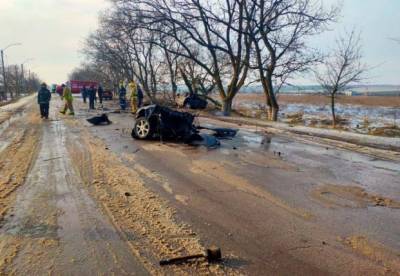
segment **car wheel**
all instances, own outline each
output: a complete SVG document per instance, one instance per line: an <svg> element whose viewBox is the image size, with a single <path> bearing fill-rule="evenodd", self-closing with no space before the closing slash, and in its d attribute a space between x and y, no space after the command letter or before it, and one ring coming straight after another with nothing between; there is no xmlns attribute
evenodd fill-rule
<svg viewBox="0 0 400 276"><path fill-rule="evenodd" d="M149 120L143 117L141 117L136 120L133 131L132 130L132 135L134 138L143 139L151 138L153 131L151 124Z"/></svg>

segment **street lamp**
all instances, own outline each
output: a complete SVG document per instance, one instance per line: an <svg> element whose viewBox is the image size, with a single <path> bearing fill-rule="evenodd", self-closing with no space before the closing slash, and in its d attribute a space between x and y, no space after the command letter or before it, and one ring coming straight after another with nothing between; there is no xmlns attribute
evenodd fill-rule
<svg viewBox="0 0 400 276"><path fill-rule="evenodd" d="M18 46L23 44L20 43L14 43L10 44L3 49L0 49L1 59L2 63L3 81L3 86L4 86L2 98L4 99L2 100L7 100L7 82L5 69L4 58L4 51L9 48L13 46ZM11 93L11 97L12 99L12 95Z"/></svg>
<svg viewBox="0 0 400 276"><path fill-rule="evenodd" d="M21 80L22 92L24 92L24 87L26 90L26 82L24 76L24 64L25 64L35 59L31 58L29 58L27 59L21 63Z"/></svg>

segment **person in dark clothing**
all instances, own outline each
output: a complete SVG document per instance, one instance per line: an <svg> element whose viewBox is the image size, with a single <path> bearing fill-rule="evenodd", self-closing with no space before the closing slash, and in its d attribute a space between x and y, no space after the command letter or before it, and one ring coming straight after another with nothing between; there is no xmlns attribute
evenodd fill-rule
<svg viewBox="0 0 400 276"><path fill-rule="evenodd" d="M103 100L103 95L104 91L101 85L99 84L97 91L99 99L99 103L102 104Z"/></svg>
<svg viewBox="0 0 400 276"><path fill-rule="evenodd" d="M42 82L41 87L38 92L38 103L40 107L41 118L43 118L48 119L49 113L49 105L51 98L51 93L47 88L47 86L44 82L43 84Z"/></svg>
<svg viewBox="0 0 400 276"><path fill-rule="evenodd" d="M95 109L96 90L95 89L93 85L88 89L89 105L89 109Z"/></svg>
<svg viewBox="0 0 400 276"><path fill-rule="evenodd" d="M141 107L143 103L143 99L144 97L142 89L141 89L139 85L137 88L137 108L140 108Z"/></svg>
<svg viewBox="0 0 400 276"><path fill-rule="evenodd" d="M82 90L81 88L81 93L83 100L84 104L85 102L86 104L88 95L88 91L86 87L87 86L83 86Z"/></svg>
<svg viewBox="0 0 400 276"><path fill-rule="evenodd" d="M123 82L121 80L119 87L119 102L121 110L125 110L127 105L126 96L126 89Z"/></svg>

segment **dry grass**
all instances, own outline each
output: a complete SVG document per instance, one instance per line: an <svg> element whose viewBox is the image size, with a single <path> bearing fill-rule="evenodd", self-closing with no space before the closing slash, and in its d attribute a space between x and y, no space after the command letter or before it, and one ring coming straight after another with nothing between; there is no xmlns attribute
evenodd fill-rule
<svg viewBox="0 0 400 276"><path fill-rule="evenodd" d="M347 104L367 106L400 107L400 97L392 96L338 96L336 102L340 104ZM305 104L322 105L326 105L330 103L330 99L328 96L320 95L295 95L280 94L278 97L278 102L282 104L299 103ZM265 103L265 96L262 94L245 94L241 93L243 94L238 94L234 101L237 103L243 102L252 103L256 102L259 103Z"/></svg>
<svg viewBox="0 0 400 276"><path fill-rule="evenodd" d="M389 125L391 126L387 126L370 129L369 132L370 135L380 136L391 137L400 137L400 127L399 127L395 125Z"/></svg>

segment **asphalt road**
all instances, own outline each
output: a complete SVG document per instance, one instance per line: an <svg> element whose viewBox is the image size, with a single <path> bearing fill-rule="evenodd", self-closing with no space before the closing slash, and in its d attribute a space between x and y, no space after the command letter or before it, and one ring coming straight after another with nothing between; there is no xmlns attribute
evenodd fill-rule
<svg viewBox="0 0 400 276"><path fill-rule="evenodd" d="M5 250L0 253L1 263L8 259L7 264L0 273L20 275L89 275L93 274L102 275L147 275L148 273L141 263L134 257L129 247L121 238L118 231L90 196L81 179L74 169L66 149L66 130L64 122L58 118L57 109L51 108L50 120L43 121L39 124L40 134L38 147L30 169L23 184L16 192L15 200L10 211L0 225L0 243L3 248L10 248L15 245L15 251L10 260L10 253ZM27 105L28 112L17 115L7 122L5 131L17 132L26 127L27 116L35 116L36 111L32 105ZM4 136L4 143L13 141L13 136ZM7 157L0 154L2 159Z"/></svg>
<svg viewBox="0 0 400 276"><path fill-rule="evenodd" d="M38 144L29 169L18 189L10 191L1 186L0 207L7 211L0 223L0 272L22 274L42 274L48 271L58 274L147 274L149 267L155 267L154 274L202 274L198 264L175 271L158 267L155 256L165 256L158 252L146 260L146 254L136 253L135 242L144 242L151 237L150 245L158 244L157 236L136 233L136 224L126 224L112 215L119 211L129 214L131 206L141 207L140 202L119 201L106 213L107 197L121 199L115 191L129 191L130 183L102 183L89 189L84 175L92 175L96 164L79 168L69 149L80 148L91 161L89 149L83 147L97 138L102 141L101 149L118 158L122 163L117 172L133 171L145 186L167 202L172 209L177 222L186 225L203 246L218 245L222 250L225 260L220 266L224 272L255 275L324 275L328 274L357 275L398 274L400 270L400 208L400 160L382 158L382 150L378 156L373 149L363 148L362 153L347 149L333 141L306 138L288 133L278 133L270 129L224 123L217 119L198 118L200 125L235 127L240 131L235 138L221 141L221 147L217 149L190 146L174 142L133 140L130 134L135 119L128 113L109 113L112 125L95 127L88 124L86 118L104 112L110 112L116 108L115 103L107 102L104 110L88 112L78 98L75 102L77 116L73 119L56 114L61 102L54 98L50 121L34 120L37 133ZM26 122L28 117L37 116L35 106L28 106L0 126L0 171L4 171L13 157L5 154L14 151L18 157L18 147L13 147L16 138L27 129L34 127ZM157 208L150 207L144 227L157 227L149 221ZM120 231L122 224L124 231L132 231L133 242L128 241ZM178 238L166 235L159 243L163 245ZM141 212L135 214L133 221L141 226ZM109 194L97 195L102 188L111 189ZM106 197L102 203L98 200Z"/></svg>
<svg viewBox="0 0 400 276"><path fill-rule="evenodd" d="M178 209L180 218L191 225L206 244L218 244L230 257L229 264L251 274L275 273L282 274L368 274L398 272L400 259L396 252L400 252L400 240L399 236L400 166L398 160L384 160L373 155L373 149L367 155L335 147L333 143L325 144L320 141L305 140L295 135L278 135L270 132L266 129L228 124L215 120L200 118L199 123L203 125L228 126L240 129L238 136L231 140L223 140L221 148L213 150L171 142L133 140L130 135L134 120L131 114L119 114L110 114L110 119L114 122L111 126L94 127L87 125L93 135L101 138L110 150L123 158L127 166L137 169L146 177L146 184L168 199L173 206Z"/></svg>

